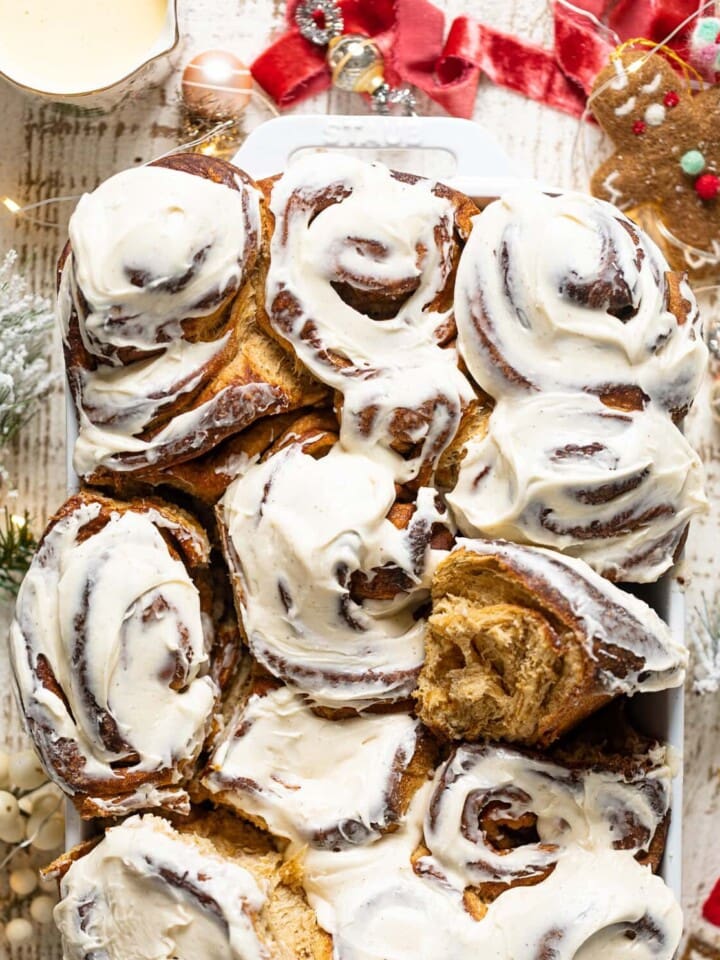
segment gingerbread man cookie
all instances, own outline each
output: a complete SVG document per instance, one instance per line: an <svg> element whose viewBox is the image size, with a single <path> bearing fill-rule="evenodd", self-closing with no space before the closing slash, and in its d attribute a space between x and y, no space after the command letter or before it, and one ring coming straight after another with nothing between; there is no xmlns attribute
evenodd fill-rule
<svg viewBox="0 0 720 960"><path fill-rule="evenodd" d="M597 78L589 104L599 124L612 138L617 149L594 173L590 184L593 195L610 201L623 210L651 213L656 228L653 232L673 268L706 277L720 274L720 85L693 94L685 81L660 54L628 49L615 57Z"/></svg>

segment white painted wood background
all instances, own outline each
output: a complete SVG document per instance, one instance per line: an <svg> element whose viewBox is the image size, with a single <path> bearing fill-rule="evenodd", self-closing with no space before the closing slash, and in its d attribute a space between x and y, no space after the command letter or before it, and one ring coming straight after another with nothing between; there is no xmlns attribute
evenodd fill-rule
<svg viewBox="0 0 720 960"><path fill-rule="evenodd" d="M78 115L67 108L33 101L3 84L0 90L0 197L7 194L22 204L90 189L114 172L160 155L183 140L179 103L179 74L176 68L165 84L103 116ZM684 903L687 929L711 944L720 945L720 931L700 920L700 905L720 871L720 696L699 697L688 694L685 760L684 853ZM578 132L578 121L482 81L474 117L488 127L510 155L530 174L562 186L587 187L587 178L573 148ZM178 0L182 43L174 58L177 67L202 50L212 47L229 48L248 63L258 54L281 23L284 5L280 0ZM65 497L64 408L60 384L4 460L18 491L16 505L30 510L38 530ZM689 432L705 463L712 506L711 515L696 523L688 547L684 573L687 584L689 630L694 624L693 612L703 592L711 602L717 593L720 571L715 549L720 537L720 429L711 422L703 395L690 419ZM58 226L44 227L13 219L0 207L0 251L16 246L36 289L51 294L56 256L63 242L70 203L39 214ZM529 40L550 45L552 30L544 0L435 0L451 17L462 12ZM15 748L23 741L11 692L4 647L0 646L0 740ZM305 103L299 112L356 112L364 110L358 98L333 92ZM49 931L33 944L13 951L13 960L47 960L61 956L56 939ZM608 148L595 128L583 132L591 159ZM0 604L0 630L4 636L11 611ZM53 349L53 368L62 369L57 342ZM255 125L264 113L253 110L247 127ZM0 956L11 956L7 947L0 942ZM717 305L707 303L708 314Z"/></svg>

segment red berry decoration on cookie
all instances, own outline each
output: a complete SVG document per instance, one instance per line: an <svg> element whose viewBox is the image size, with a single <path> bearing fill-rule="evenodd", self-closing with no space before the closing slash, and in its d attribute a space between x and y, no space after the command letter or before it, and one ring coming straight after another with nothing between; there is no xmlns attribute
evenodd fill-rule
<svg viewBox="0 0 720 960"><path fill-rule="evenodd" d="M695 189L700 198L707 201L715 199L720 189L720 178L712 173L707 173L698 177L695 183Z"/></svg>

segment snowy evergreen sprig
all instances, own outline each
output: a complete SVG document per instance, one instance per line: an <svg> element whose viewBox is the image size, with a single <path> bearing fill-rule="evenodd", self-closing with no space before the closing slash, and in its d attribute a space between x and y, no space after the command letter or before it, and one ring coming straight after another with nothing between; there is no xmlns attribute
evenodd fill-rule
<svg viewBox="0 0 720 960"><path fill-rule="evenodd" d="M14 596L17 592L38 545L30 525L30 518L27 512L21 517L14 517L5 506L4 518L0 519L0 601L4 595Z"/></svg>
<svg viewBox="0 0 720 960"><path fill-rule="evenodd" d="M49 300L30 291L26 279L16 271L17 252L10 249L0 265L0 447L4 446L18 431L34 412L37 401L45 394L56 378L49 369L47 350L53 324L53 316Z"/></svg>
<svg viewBox="0 0 720 960"><path fill-rule="evenodd" d="M709 605L706 597L703 592L701 606L695 610L695 623L691 631L695 655L695 675L692 690L700 694L717 692L720 688L720 604Z"/></svg>

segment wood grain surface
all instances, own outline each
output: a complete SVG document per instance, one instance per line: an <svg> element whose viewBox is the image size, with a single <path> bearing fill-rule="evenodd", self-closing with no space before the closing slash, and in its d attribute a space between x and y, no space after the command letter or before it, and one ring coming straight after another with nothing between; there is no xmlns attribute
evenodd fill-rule
<svg viewBox="0 0 720 960"><path fill-rule="evenodd" d="M113 173L162 154L183 140L178 68L195 53L212 47L229 48L248 63L259 53L282 20L284 4L278 0L178 0L182 40L166 82L105 115L91 115L31 99L3 84L0 88L1 145L0 150L0 192L22 204L88 190ZM685 759L684 850L684 903L687 930L706 944L720 946L720 930L701 921L700 906L720 871L720 697L711 695L701 697L688 693ZM577 144L583 143L591 165L609 151L597 128L580 129L577 121L483 81L478 94L475 118L493 132L497 140L527 173L560 186L586 188L589 176ZM65 420L62 388L60 382L4 461L17 489L16 505L29 508L39 533L46 519L65 497ZM717 545L720 540L720 432L708 414L706 391L699 399L687 429L705 463L712 510L692 530L681 575L687 591L688 631L698 627L695 611L703 595L712 603L717 592L718 574ZM51 294L55 261L63 241L72 202L45 209L37 215L52 224L44 227L11 216L0 206L0 251L15 246L36 289ZM462 12L527 39L551 45L551 22L543 0L435 0L451 17ZM0 655L0 713L3 737L11 748L23 742L4 654ZM299 112L363 113L365 104L353 95L330 92L305 103ZM33 944L16 949L11 955L18 960L48 960L61 956L56 937L48 930ZM254 106L245 122L249 129L269 114ZM0 607L0 629L4 638L11 611L6 603ZM715 300L706 295L704 305L708 319L719 308ZM52 346L53 368L62 369L58 342ZM425 111L439 112L423 99L421 106Z"/></svg>

